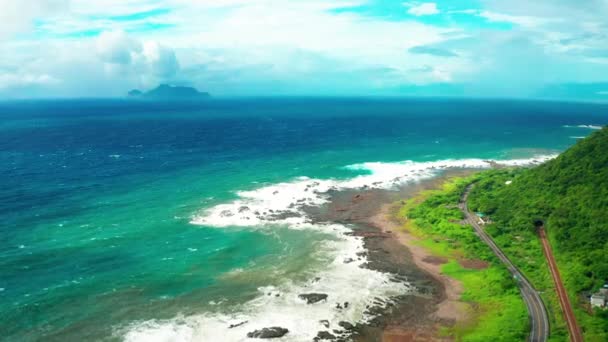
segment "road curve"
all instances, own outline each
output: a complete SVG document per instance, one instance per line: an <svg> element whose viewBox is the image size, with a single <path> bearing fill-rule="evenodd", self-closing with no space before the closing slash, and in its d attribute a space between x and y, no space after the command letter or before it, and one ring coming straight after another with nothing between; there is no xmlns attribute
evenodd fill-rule
<svg viewBox="0 0 608 342"><path fill-rule="evenodd" d="M471 183L465 190L461 198L459 206L465 217L465 222L471 225L483 242L489 246L494 253L506 266L513 276L518 280L518 284L520 291L528 310L531 325L531 329L528 341L533 342L543 342L547 341L549 334L549 324L547 312L540 296L523 274L518 270L491 238L479 225L477 217L468 210L467 201L469 193L473 186Z"/></svg>
<svg viewBox="0 0 608 342"><path fill-rule="evenodd" d="M539 231L540 238L543 246L543 250L549 266L556 288L559 299L560 305L564 314L569 332L571 342L582 342L583 340L582 334L580 328L577 323L575 318L569 298L561 280L561 277L554 258L551 247L546 236L544 227L541 227Z"/></svg>

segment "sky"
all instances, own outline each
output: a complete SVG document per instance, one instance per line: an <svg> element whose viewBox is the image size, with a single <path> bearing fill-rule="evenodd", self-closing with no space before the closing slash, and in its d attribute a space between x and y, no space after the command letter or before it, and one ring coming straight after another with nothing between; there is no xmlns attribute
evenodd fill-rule
<svg viewBox="0 0 608 342"><path fill-rule="evenodd" d="M437 0L433 1L345 0L0 0L0 99L60 97L121 97L132 89L148 90L162 83L191 86L218 96L438 96L544 98L608 101L608 0Z"/></svg>

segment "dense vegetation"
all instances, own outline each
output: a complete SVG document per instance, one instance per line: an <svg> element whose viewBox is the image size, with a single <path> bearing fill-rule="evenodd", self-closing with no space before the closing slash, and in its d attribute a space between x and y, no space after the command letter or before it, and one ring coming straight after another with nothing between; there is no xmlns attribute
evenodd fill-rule
<svg viewBox="0 0 608 342"><path fill-rule="evenodd" d="M588 306L586 296L608 281L608 128L604 128L578 143L555 159L537 167L529 169L495 170L480 174L476 185L470 197L469 208L490 215L494 223L488 226L487 230L508 255L524 272L539 290L547 290L544 296L552 316L552 337L556 339L567 335L553 290L552 284L533 225L534 220L543 220L566 287L571 297L577 318L587 341L608 341L608 311L597 310L593 313Z"/></svg>
<svg viewBox="0 0 608 342"><path fill-rule="evenodd" d="M464 189L473 179L456 179L446 183L442 189L423 192L400 206L398 216L403 220L404 228L419 238L418 242L436 255L445 258L447 262L442 267L442 273L461 282L464 289L461 300L467 302L470 319L451 328L447 328L444 332L459 341L524 341L529 331L527 312L514 280L487 246L481 242L470 226L461 224L463 216L457 205ZM474 268L464 268L461 261L468 259L482 260L488 262L488 267Z"/></svg>

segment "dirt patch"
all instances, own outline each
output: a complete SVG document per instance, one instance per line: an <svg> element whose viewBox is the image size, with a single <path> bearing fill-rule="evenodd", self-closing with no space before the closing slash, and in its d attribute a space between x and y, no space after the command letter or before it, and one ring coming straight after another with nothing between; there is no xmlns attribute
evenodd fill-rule
<svg viewBox="0 0 608 342"><path fill-rule="evenodd" d="M392 214L390 205L385 205L376 216L370 218L370 223L382 231L392 231L396 240L410 251L413 260L416 266L423 270L438 282L440 287L439 296L435 297L436 303L435 307L425 319L427 323L426 327L417 326L415 331L411 331L412 326L402 325L401 327L406 328L407 333L403 336L397 336L391 335L394 341L408 341L409 336L413 336L411 341L427 341L421 336L433 336L428 340L438 341L451 339L441 337L437 334L439 326L451 326L459 322L463 322L469 319L471 309L468 303L460 301L460 297L463 291L463 287L461 283L455 279L448 277L441 272L441 266L447 262L446 258L435 256L425 249L417 244L417 238L406 231L401 230L399 223L395 221Z"/></svg>
<svg viewBox="0 0 608 342"><path fill-rule="evenodd" d="M423 262L434 265L440 265L444 264L448 262L448 260L447 258L429 255L430 256L425 256L422 260Z"/></svg>
<svg viewBox="0 0 608 342"><path fill-rule="evenodd" d="M459 264L463 267L469 269L477 269L477 270L481 269L485 269L489 267L489 263L485 261L477 259L462 259L464 260L459 260Z"/></svg>
<svg viewBox="0 0 608 342"><path fill-rule="evenodd" d="M418 341L422 342L431 341L446 341L449 339L443 339L433 334L431 334L427 331L421 331L415 328L406 328L399 326L390 326L385 329L382 338L382 342L407 342Z"/></svg>

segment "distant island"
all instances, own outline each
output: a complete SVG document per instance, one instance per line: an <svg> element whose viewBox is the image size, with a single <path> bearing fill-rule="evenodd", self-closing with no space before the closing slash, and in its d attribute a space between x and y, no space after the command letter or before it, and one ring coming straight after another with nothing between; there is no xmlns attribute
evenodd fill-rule
<svg viewBox="0 0 608 342"><path fill-rule="evenodd" d="M155 100L174 101L180 100L195 101L210 99L210 94L206 92L199 92L196 88L181 86L174 86L166 84L160 84L158 87L147 92L143 92L137 89L132 90L128 92L128 98L133 99Z"/></svg>

